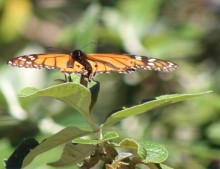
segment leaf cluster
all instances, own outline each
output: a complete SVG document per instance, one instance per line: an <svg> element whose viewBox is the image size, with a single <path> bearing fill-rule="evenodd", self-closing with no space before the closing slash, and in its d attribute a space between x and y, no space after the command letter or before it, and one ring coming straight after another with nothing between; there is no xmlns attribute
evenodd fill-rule
<svg viewBox="0 0 220 169"><path fill-rule="evenodd" d="M119 135L115 132L109 132L103 133L104 129L106 131L115 124L126 118L143 113L149 112L149 111L162 106L168 105L188 99L197 96L208 93L209 92L193 94L178 94L156 97L140 104L120 110L109 115L105 121L100 125L96 124L92 119L91 111L97 99L100 85L98 82L96 84L88 88L76 83L66 83L53 86L45 89L27 88L23 89L18 96L25 98L36 97L51 97L59 100L65 103L82 114L91 126L89 129L81 128L74 126L68 126L57 133L49 137L40 143L37 144L33 147L25 147L24 140L23 145L24 149L19 152L18 150L21 146L16 149L17 153L14 153L9 159L5 161L6 166L10 166L12 160L15 155L18 156L26 148L28 152L20 160L20 164L24 167L28 166L37 156L50 150L58 146L63 145L63 150L59 160L47 164L54 167L64 167L72 165L76 165L81 169L94 167L99 161L102 161L104 166L108 169L125 168L135 168L136 165L142 164L147 166L152 169L162 168L164 169L169 167L160 163L165 161L168 156L168 152L164 146L160 144L147 141L139 142L130 138L126 138L118 142ZM31 143L27 140L25 140L27 146ZM35 139L34 142L38 142Z"/></svg>

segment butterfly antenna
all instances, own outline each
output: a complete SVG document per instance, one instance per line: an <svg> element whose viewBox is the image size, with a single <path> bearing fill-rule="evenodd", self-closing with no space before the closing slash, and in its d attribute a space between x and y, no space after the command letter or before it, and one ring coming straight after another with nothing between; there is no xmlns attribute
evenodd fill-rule
<svg viewBox="0 0 220 169"><path fill-rule="evenodd" d="M65 52L70 53L72 51L60 48L52 47L46 47L47 50L52 49L53 49Z"/></svg>
<svg viewBox="0 0 220 169"><path fill-rule="evenodd" d="M95 42L91 42L81 47L80 49L82 49L90 45L97 45L97 43Z"/></svg>

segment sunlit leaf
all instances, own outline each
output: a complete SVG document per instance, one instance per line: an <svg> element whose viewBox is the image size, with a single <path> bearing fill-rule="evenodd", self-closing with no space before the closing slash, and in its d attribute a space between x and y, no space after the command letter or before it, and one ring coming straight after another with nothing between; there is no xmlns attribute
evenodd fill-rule
<svg viewBox="0 0 220 169"><path fill-rule="evenodd" d="M141 104L122 110L111 115L105 122L102 127L105 127L110 126L128 117L143 113L144 113L150 110L167 105L168 105L182 101L187 99L205 94L209 93L211 92L202 92L204 93L188 94L179 94L167 95L156 97L156 100L150 101L146 103Z"/></svg>
<svg viewBox="0 0 220 169"><path fill-rule="evenodd" d="M80 138L74 139L75 144L76 143L83 144L90 144L94 145L99 144L103 142L104 142L118 138L120 136L116 133L112 132L109 132L105 134L102 139L98 140L91 139L87 138Z"/></svg>
<svg viewBox="0 0 220 169"><path fill-rule="evenodd" d="M163 164L159 164L161 169L174 169L168 166Z"/></svg>
<svg viewBox="0 0 220 169"><path fill-rule="evenodd" d="M142 162L147 163L160 163L166 160L167 156L168 158L168 153L166 149L163 145L155 143L149 142L141 142L143 143L139 143L138 150L138 155L142 158Z"/></svg>
<svg viewBox="0 0 220 169"><path fill-rule="evenodd" d="M119 144L119 146L124 148L131 149L138 149L138 144L135 140L126 138L127 139L122 140Z"/></svg>
<svg viewBox="0 0 220 169"><path fill-rule="evenodd" d="M88 117L89 117L89 108L91 100L91 95L88 89L81 85L76 83L63 83L65 84L56 85L45 89L27 88L23 89L19 94L20 97L24 97L26 98L40 96L46 96L55 98L64 102L74 108L81 113L82 113L83 116Z"/></svg>
<svg viewBox="0 0 220 169"><path fill-rule="evenodd" d="M103 138L101 139L103 142L114 139L118 138L119 136L117 133L113 132L106 132L108 133L104 134Z"/></svg>

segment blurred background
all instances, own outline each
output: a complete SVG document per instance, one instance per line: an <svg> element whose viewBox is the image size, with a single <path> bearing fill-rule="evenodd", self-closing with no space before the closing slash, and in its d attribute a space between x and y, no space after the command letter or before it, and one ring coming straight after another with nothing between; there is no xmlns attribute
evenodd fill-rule
<svg viewBox="0 0 220 169"><path fill-rule="evenodd" d="M7 59L24 54L45 53L47 47L55 47L71 50L80 49L87 53L125 53L155 57L176 63L180 66L177 71L170 73L162 73L140 70L130 74L123 75L119 74L101 75L95 78L101 85L98 101L92 112L96 121L101 124L109 112L119 109L124 106L128 107L139 103L145 99L167 94L180 93L193 93L212 90L212 93L183 102L152 111L148 113L126 119L117 126L118 131L122 137L128 137L140 140L154 141L165 145L169 153L169 157L165 164L177 169L220 169L220 163L220 79L220 0L119 0L99 0L95 1L87 0L18 0L0 0L0 129L0 160L8 158L20 141L27 137L35 137L39 142L68 125L86 125L85 120L74 110L59 101L49 98L22 99L18 97L19 90L28 87L45 88L57 84L56 80L65 78L58 70L39 70L14 68L7 65ZM44 163L51 162L49 158L56 154L58 159L61 150L44 158L39 158L33 168L50 168ZM4 162L0 162L1 169Z"/></svg>

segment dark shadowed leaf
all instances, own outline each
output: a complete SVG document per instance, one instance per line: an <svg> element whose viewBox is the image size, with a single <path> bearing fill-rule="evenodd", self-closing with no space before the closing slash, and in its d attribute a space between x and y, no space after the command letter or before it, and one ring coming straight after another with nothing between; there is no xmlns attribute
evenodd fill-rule
<svg viewBox="0 0 220 169"><path fill-rule="evenodd" d="M19 168L21 168L22 164L23 161L26 155L33 149L37 146L39 145L38 141L33 138L26 138L28 139L24 139L18 146L13 153L8 159L4 161L5 163L5 165L6 169Z"/></svg>
<svg viewBox="0 0 220 169"><path fill-rule="evenodd" d="M174 169L163 164L155 163L147 163L149 164L145 164L151 169Z"/></svg>
<svg viewBox="0 0 220 169"><path fill-rule="evenodd" d="M28 154L25 158L23 162L22 168L26 166L33 161L35 157L55 147L73 140L73 139L90 134L93 132L89 131L82 130L78 128L73 126L69 126L59 132L48 138L41 143Z"/></svg>
<svg viewBox="0 0 220 169"><path fill-rule="evenodd" d="M97 80L96 83L97 84L94 84L91 88L90 86L91 97L91 101L90 108L89 106L90 111L90 113L92 109L96 102L98 98L98 96L100 89L100 84Z"/></svg>
<svg viewBox="0 0 220 169"><path fill-rule="evenodd" d="M63 152L59 160L55 162L54 162L47 164L56 167L66 167L72 165L74 165L80 162L87 157L90 156L95 149L96 146L92 145L80 144L74 144L70 142L66 144L63 150Z"/></svg>

